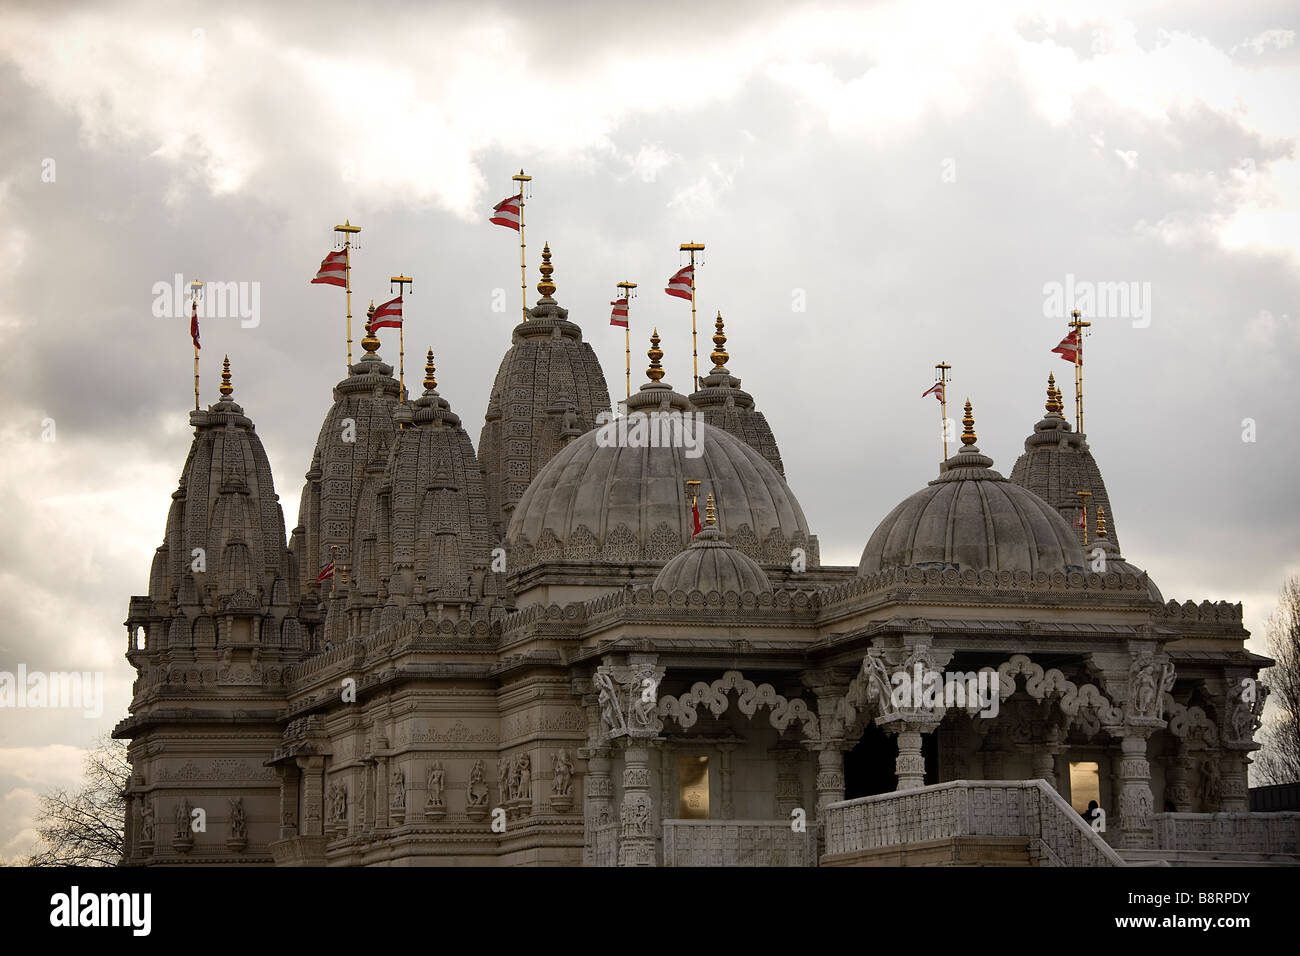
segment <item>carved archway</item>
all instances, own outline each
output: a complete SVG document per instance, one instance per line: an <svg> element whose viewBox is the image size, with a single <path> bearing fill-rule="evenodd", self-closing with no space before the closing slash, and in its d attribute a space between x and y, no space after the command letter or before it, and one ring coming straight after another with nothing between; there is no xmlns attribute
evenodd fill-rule
<svg viewBox="0 0 1300 956"><path fill-rule="evenodd" d="M777 693L771 684L764 683L756 685L739 671L729 670L712 683L696 682L689 691L677 697L665 696L659 699L657 709L658 717L673 719L685 731L698 721L697 708L703 703L716 718L724 713L729 705L729 693L734 690L738 693L737 707L742 714L751 719L760 707L769 708L769 721L773 727L782 732L794 721L800 721L803 736L813 741L818 738L817 717L800 698L790 700Z"/></svg>

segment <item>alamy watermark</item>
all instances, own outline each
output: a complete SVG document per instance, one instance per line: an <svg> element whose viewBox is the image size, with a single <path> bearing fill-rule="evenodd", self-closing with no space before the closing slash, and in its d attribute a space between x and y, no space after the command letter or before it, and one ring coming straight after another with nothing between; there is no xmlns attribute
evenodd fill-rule
<svg viewBox="0 0 1300 956"><path fill-rule="evenodd" d="M596 417L598 447L681 447L688 458L699 458L703 453L703 434L704 416L698 412L658 411L649 413L637 412L617 417L610 411L600 411Z"/></svg>
<svg viewBox="0 0 1300 956"><path fill-rule="evenodd" d="M1151 283L1132 281L1106 282L1078 281L1072 273L1067 273L1064 283L1052 280L1043 285L1044 304L1043 313L1045 317L1065 321L1075 309L1089 318L1114 318L1131 319L1133 328L1145 328L1150 325L1152 316L1152 296Z"/></svg>
<svg viewBox="0 0 1300 956"><path fill-rule="evenodd" d="M978 711L978 717L995 718L999 711L1000 701L998 672L988 668L977 671L959 671L943 673L923 667L918 661L910 673L904 669L897 670L891 677L890 704L896 710L954 708Z"/></svg>
<svg viewBox="0 0 1300 956"><path fill-rule="evenodd" d="M56 708L81 709L87 718L100 718L103 713L103 672L56 672L28 671L25 664L19 664L16 672L0 671L0 708Z"/></svg>
<svg viewBox="0 0 1300 956"><path fill-rule="evenodd" d="M256 328L260 323L260 281L204 281L198 307L199 318L238 318L242 328ZM175 273L172 284L165 281L155 282L151 289L154 296L151 313L158 318L189 318L191 307L190 288L180 273Z"/></svg>

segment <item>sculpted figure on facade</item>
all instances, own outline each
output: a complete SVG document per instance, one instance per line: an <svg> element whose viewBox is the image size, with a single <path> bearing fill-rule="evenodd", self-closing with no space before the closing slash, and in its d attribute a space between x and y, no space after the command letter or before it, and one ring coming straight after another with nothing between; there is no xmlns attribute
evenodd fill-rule
<svg viewBox="0 0 1300 956"><path fill-rule="evenodd" d="M573 768L569 754L566 749L561 749L556 754L553 760L553 770L554 776L552 788L552 794L556 796L570 796L572 789L571 781Z"/></svg>
<svg viewBox="0 0 1300 956"><path fill-rule="evenodd" d="M516 782L514 798L520 800L531 800L531 763L528 755L524 754L519 757L515 777Z"/></svg>
<svg viewBox="0 0 1300 956"><path fill-rule="evenodd" d="M150 843L154 842L155 821L155 813L152 800L145 800L141 809L141 841L145 843Z"/></svg>
<svg viewBox="0 0 1300 956"><path fill-rule="evenodd" d="M1252 744L1255 732L1261 726L1264 705L1270 689L1265 685L1248 677L1231 687L1228 694L1228 725L1232 740L1239 744Z"/></svg>
<svg viewBox="0 0 1300 956"><path fill-rule="evenodd" d="M395 766L390 776L390 807L399 809L405 807L405 774L403 768Z"/></svg>
<svg viewBox="0 0 1300 956"><path fill-rule="evenodd" d="M1204 757L1201 763L1201 794L1202 808L1207 811L1217 807L1222 795L1222 781L1217 758L1214 754Z"/></svg>
<svg viewBox="0 0 1300 956"><path fill-rule="evenodd" d="M503 756L498 759L497 767L499 792L499 801L506 802L513 799L512 776L512 759Z"/></svg>
<svg viewBox="0 0 1300 956"><path fill-rule="evenodd" d="M177 840L189 838L190 834L192 807L188 798L184 798L176 807L174 815L175 835Z"/></svg>
<svg viewBox="0 0 1300 956"><path fill-rule="evenodd" d="M489 792L482 759L475 762L471 770L470 781L467 793L467 804L469 808L481 808L486 807L489 797Z"/></svg>
<svg viewBox="0 0 1300 956"><path fill-rule="evenodd" d="M443 806L443 795L445 784L445 771L441 761L435 761L431 766L428 772L426 784L427 792L427 801L431 806Z"/></svg>
<svg viewBox="0 0 1300 956"><path fill-rule="evenodd" d="M1156 718L1159 701L1161 677L1157 677L1156 665L1150 654L1144 654L1132 663L1129 674L1129 695L1131 716L1138 718Z"/></svg>
<svg viewBox="0 0 1300 956"><path fill-rule="evenodd" d="M246 820L242 797L229 798L230 824L230 835L232 839L246 839Z"/></svg>

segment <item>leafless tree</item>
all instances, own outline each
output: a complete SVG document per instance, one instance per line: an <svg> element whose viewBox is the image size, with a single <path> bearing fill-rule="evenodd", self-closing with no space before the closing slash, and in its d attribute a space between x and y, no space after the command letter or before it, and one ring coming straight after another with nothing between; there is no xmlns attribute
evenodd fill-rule
<svg viewBox="0 0 1300 956"><path fill-rule="evenodd" d="M86 756L83 785L75 793L60 789L41 795L37 823L37 831L41 841L36 851L26 862L29 866L115 866L121 864L124 842L125 806L123 791L129 779L130 769L126 742L103 737Z"/></svg>
<svg viewBox="0 0 1300 956"><path fill-rule="evenodd" d="M1254 761L1258 778L1263 784L1280 784L1300 781L1300 577L1291 577L1283 587L1277 608L1267 623L1269 653L1277 663L1260 675L1271 691L1269 701L1276 707L1259 732L1262 749L1255 754Z"/></svg>

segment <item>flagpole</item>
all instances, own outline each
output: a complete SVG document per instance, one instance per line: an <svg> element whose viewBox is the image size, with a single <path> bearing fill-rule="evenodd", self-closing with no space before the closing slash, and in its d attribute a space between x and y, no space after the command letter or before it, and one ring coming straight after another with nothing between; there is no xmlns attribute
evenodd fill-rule
<svg viewBox="0 0 1300 956"><path fill-rule="evenodd" d="M345 220L345 224L334 226L334 232L343 234L343 249L345 257L345 280L347 323L347 365L349 370L352 363L351 308L350 263L350 250L352 243L352 236L361 231L361 227L352 227L349 220Z"/></svg>
<svg viewBox="0 0 1300 956"><path fill-rule="evenodd" d="M952 367L942 361L934 366L939 373L941 409L941 429L943 444L944 461L948 459L947 443L946 391L946 373Z"/></svg>
<svg viewBox="0 0 1300 956"><path fill-rule="evenodd" d="M616 284L628 301L628 313L627 320L624 326L625 332L626 376L627 384L627 397L630 397L630 300L633 295L632 290L636 288L638 284L624 280Z"/></svg>
<svg viewBox="0 0 1300 956"><path fill-rule="evenodd" d="M404 385L404 303L402 321L398 323L399 333L399 392L400 400L405 402L407 397ZM394 283L398 286L398 294L404 298L405 287L408 283L413 289L413 279L407 275L390 276L390 294Z"/></svg>
<svg viewBox="0 0 1300 956"><path fill-rule="evenodd" d="M199 361L199 345L193 344L194 358L194 377L195 411L200 410ZM197 325L197 303L201 295L201 288L203 283L196 279L191 281L192 301L192 327Z"/></svg>
<svg viewBox="0 0 1300 956"><path fill-rule="evenodd" d="M524 194L525 184L531 181L531 176L525 174L521 167L519 174L512 176L512 180L519 184L520 210L519 228L521 256L521 288L522 320L526 323L528 319L527 296L526 260L525 251Z"/></svg>
<svg viewBox="0 0 1300 956"><path fill-rule="evenodd" d="M1090 326L1092 322L1080 320L1081 312L1076 309L1071 312L1072 320L1068 325L1076 332L1075 365L1076 389L1076 432L1083 434L1083 404L1082 381L1082 365L1084 329ZM1086 528L1085 530L1085 545L1086 543Z"/></svg>
<svg viewBox="0 0 1300 956"><path fill-rule="evenodd" d="M1088 499L1091 495L1091 491L1077 491L1076 494L1080 498L1082 510L1082 521L1083 537L1082 543L1085 548L1088 543L1088 520L1087 503Z"/></svg>
<svg viewBox="0 0 1300 956"><path fill-rule="evenodd" d="M694 392L699 390L698 362L696 320L695 269L695 251L704 251L705 245L701 243L687 242L680 245L681 251L688 251L690 255L691 277L692 336L693 358L693 370Z"/></svg>

